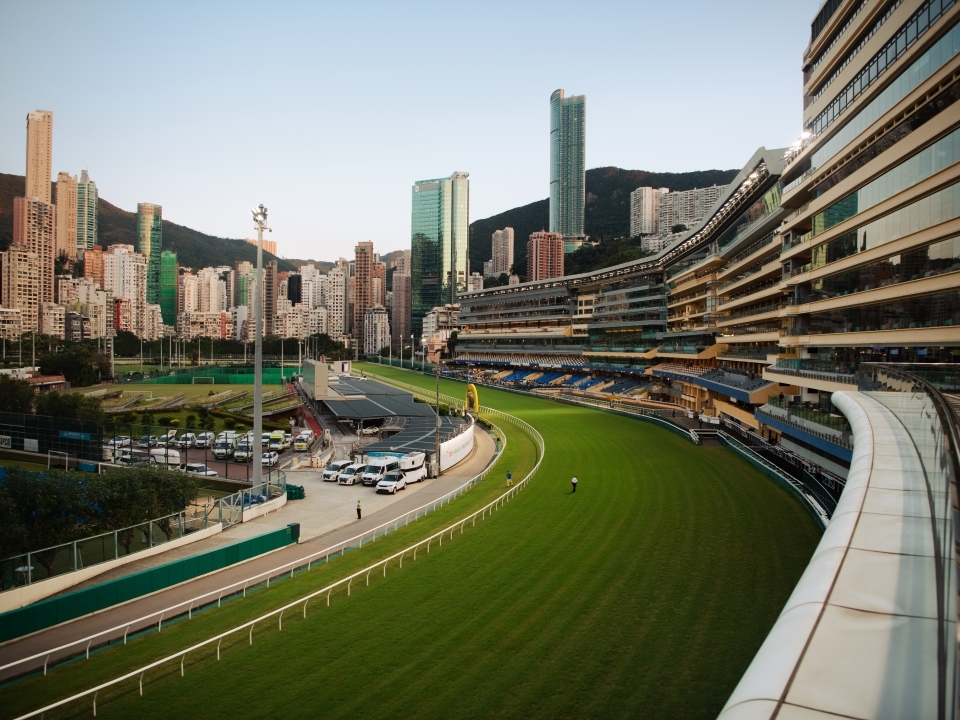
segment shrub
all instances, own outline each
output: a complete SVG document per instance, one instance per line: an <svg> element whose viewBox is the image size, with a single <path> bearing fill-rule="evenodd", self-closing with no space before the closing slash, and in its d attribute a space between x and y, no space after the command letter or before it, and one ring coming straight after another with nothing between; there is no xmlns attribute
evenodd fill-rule
<svg viewBox="0 0 960 720"><path fill-rule="evenodd" d="M187 426L192 428L196 426L196 421L197 419L195 415L191 414L186 417L185 421Z"/></svg>
<svg viewBox="0 0 960 720"><path fill-rule="evenodd" d="M237 425L237 421L232 418L228 418L223 421L224 427L228 430L234 430Z"/></svg>
<svg viewBox="0 0 960 720"><path fill-rule="evenodd" d="M181 423L180 424L180 419L174 418L170 420L170 426L175 427L179 427Z"/></svg>
<svg viewBox="0 0 960 720"><path fill-rule="evenodd" d="M169 427L172 422L172 418L168 416L163 416L158 418L157 422L162 426Z"/></svg>

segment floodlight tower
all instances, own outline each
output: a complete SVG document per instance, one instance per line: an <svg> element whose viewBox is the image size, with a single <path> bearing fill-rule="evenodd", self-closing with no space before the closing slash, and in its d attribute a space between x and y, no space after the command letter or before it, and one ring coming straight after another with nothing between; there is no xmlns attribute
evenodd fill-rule
<svg viewBox="0 0 960 720"><path fill-rule="evenodd" d="M263 424L262 409L263 391L262 387L263 355L262 347L263 331L263 277L262 273L263 259L263 233L265 229L272 232L267 226L267 208L261 204L251 211L257 232L257 267L254 304L255 365L254 378L254 419L253 423L254 447L260 445L262 454L262 442ZM252 490L256 493L261 494L263 483L262 460L258 460L254 457L253 467Z"/></svg>

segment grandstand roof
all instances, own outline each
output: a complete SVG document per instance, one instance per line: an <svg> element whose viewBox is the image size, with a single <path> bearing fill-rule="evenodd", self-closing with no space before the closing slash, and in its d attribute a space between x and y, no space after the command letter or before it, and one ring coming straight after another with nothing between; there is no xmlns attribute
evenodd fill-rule
<svg viewBox="0 0 960 720"><path fill-rule="evenodd" d="M378 419L392 417L421 417L436 418L433 408L425 403L415 403L411 393L391 387L373 380L340 376L337 383L331 383L331 390L341 395L343 399L322 398L322 402L338 419L357 420Z"/></svg>

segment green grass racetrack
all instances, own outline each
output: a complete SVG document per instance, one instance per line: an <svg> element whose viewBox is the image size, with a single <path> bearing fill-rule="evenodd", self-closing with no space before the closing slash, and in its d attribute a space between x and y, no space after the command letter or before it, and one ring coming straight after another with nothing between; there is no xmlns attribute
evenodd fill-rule
<svg viewBox="0 0 960 720"><path fill-rule="evenodd" d="M184 678L174 665L146 680L142 699L135 682L98 702L98 717L549 718L715 718L769 630L811 556L821 533L802 506L782 488L722 447L698 447L658 426L608 413L480 388L481 403L516 415L538 428L546 442L545 461L531 485L497 513L421 558L324 607L312 605L305 621L295 612L279 633L274 624L255 630L253 648L244 637L225 645L220 663L209 653L187 658ZM194 638L149 634L131 644L0 690L0 715L37 707L63 694L43 692L44 683L84 671L83 688L133 669L122 653L145 653L152 643L175 642L165 653L217 632L218 613L239 613L244 603L259 603L264 612L319 585L306 574L172 626L190 628ZM508 468L519 478L532 464L530 445L514 426L502 425L511 434L511 462L477 494L496 492ZM394 369L360 366L367 370L433 388L434 379ZM465 385L444 380L441 392L462 397ZM443 510L463 515L473 491ZM84 700L65 715L89 716L91 703ZM577 494L571 494L570 476L580 479Z"/></svg>

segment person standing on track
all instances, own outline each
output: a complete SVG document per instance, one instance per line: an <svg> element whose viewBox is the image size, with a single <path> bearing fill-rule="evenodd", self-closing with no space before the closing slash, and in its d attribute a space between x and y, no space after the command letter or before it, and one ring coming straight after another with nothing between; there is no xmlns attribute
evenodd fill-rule
<svg viewBox="0 0 960 720"><path fill-rule="evenodd" d="M362 514L361 501L358 500L356 509L357 515L357 519L360 520L362 516Z"/></svg>
<svg viewBox="0 0 960 720"><path fill-rule="evenodd" d="M574 476L571 481L572 487L572 493L575 493L577 488L578 480L576 476Z"/></svg>

